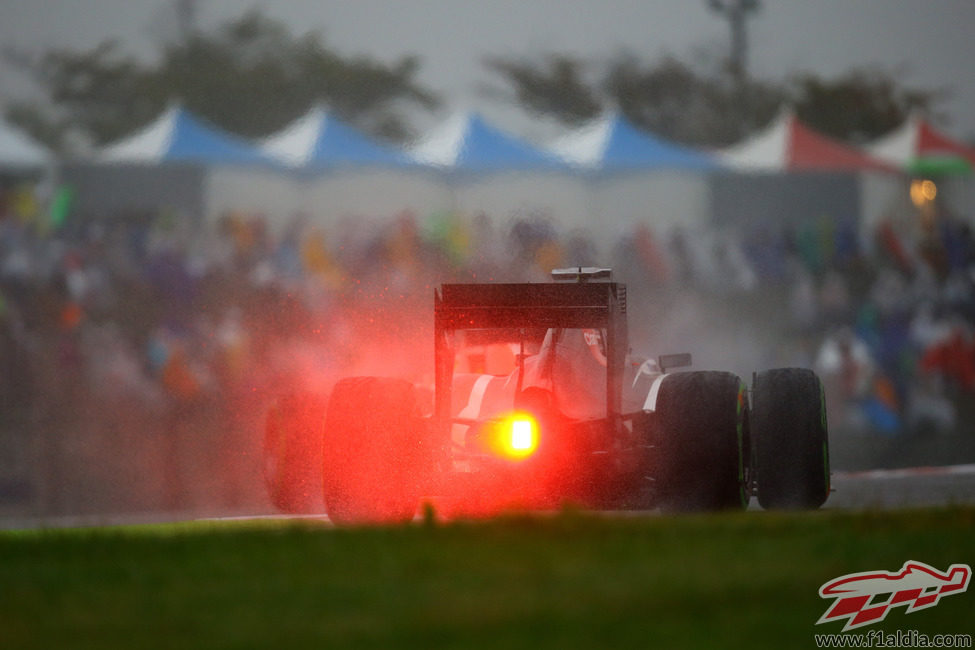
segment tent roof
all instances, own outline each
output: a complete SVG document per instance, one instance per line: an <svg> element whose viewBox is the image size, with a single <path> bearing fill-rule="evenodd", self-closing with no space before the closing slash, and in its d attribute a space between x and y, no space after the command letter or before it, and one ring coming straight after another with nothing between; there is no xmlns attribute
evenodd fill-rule
<svg viewBox="0 0 975 650"><path fill-rule="evenodd" d="M18 168L41 167L50 161L52 157L48 151L13 126L4 121L0 120L0 166Z"/></svg>
<svg viewBox="0 0 975 650"><path fill-rule="evenodd" d="M611 170L646 168L678 168L703 170L716 168L719 164L709 155L690 148L663 140L634 126L619 113L615 113L597 120L555 141L549 149L566 162L581 167Z"/></svg>
<svg viewBox="0 0 975 650"><path fill-rule="evenodd" d="M908 169L926 159L954 159L967 162L968 170L975 168L975 149L952 139L936 129L920 115L915 113L910 116L901 126L870 144L866 148L871 154L901 168Z"/></svg>
<svg viewBox="0 0 975 650"><path fill-rule="evenodd" d="M413 157L420 162L457 170L474 171L525 170L538 169L556 169L564 167L558 159L515 136L507 133L489 124L476 112L456 114L431 131L412 150Z"/></svg>
<svg viewBox="0 0 975 650"><path fill-rule="evenodd" d="M297 167L310 166L367 165L400 166L413 164L409 157L395 149L383 146L337 118L329 114L322 108L316 107L277 133L262 141L261 150L291 166Z"/></svg>
<svg viewBox="0 0 975 650"><path fill-rule="evenodd" d="M782 111L766 128L741 142L723 150L720 155L727 164L737 169L759 171L852 171L867 170L889 172L897 171L893 166L854 147L816 132L799 121L791 109Z"/></svg>
<svg viewBox="0 0 975 650"><path fill-rule="evenodd" d="M246 141L208 124L179 105L171 105L156 120L129 136L103 149L99 157L101 161L112 162L153 163L178 161L189 162L251 164L256 163L273 163L272 159Z"/></svg>

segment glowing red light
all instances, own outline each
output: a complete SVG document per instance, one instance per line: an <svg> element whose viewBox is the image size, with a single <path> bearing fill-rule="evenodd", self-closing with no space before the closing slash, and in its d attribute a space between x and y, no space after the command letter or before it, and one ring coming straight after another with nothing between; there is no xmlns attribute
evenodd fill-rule
<svg viewBox="0 0 975 650"><path fill-rule="evenodd" d="M517 419L511 422L511 449L516 450L523 451L532 449L534 445L533 424L530 420L524 419Z"/></svg>
<svg viewBox="0 0 975 650"><path fill-rule="evenodd" d="M501 454L513 460L520 460L529 457L537 450L539 438L537 422L530 415L519 413L508 417L501 421L496 430L496 447Z"/></svg>

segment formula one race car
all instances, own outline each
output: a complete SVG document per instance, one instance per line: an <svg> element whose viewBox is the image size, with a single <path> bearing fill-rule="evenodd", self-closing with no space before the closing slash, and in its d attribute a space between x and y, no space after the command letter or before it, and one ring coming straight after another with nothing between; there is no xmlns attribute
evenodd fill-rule
<svg viewBox="0 0 975 650"><path fill-rule="evenodd" d="M625 284L614 282L608 269L576 268L553 271L554 283L445 284L435 293L435 378L432 412L422 413L417 387L399 378L359 377L338 380L326 404L294 398L280 402L268 415L264 472L273 502L286 511L308 511L323 503L330 518L338 522L383 522L411 519L425 498L452 512L467 515L490 514L512 508L543 509L570 503L592 508L663 509L673 511L745 508L753 494L764 508L818 508L831 491L823 384L811 370L795 368L772 369L753 375L751 392L733 372L671 370L691 364L689 353L642 360L628 355Z"/></svg>

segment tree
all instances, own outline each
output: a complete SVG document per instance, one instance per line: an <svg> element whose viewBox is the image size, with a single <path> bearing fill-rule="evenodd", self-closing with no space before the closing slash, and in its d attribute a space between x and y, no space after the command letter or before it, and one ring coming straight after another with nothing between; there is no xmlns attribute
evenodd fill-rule
<svg viewBox="0 0 975 650"><path fill-rule="evenodd" d="M635 124L674 141L693 146L723 146L737 141L765 122L774 114L783 97L782 91L773 85L751 80L737 81L721 71L696 70L672 57L667 57L655 65L645 66L630 54L623 54L611 62L603 83L604 93Z"/></svg>
<svg viewBox="0 0 975 650"><path fill-rule="evenodd" d="M750 80L742 87L736 84L719 65L714 71L695 69L671 56L648 66L626 51L609 62L589 85L583 79L584 64L570 56L553 54L537 62L496 58L484 62L492 71L500 75L511 88L510 93L494 92L506 100L520 105L531 113L551 116L570 126L592 118L606 107L616 108L635 124L672 140L690 145L719 145L733 142L769 118L775 111L783 96L782 92L773 86ZM748 101L738 100L743 87Z"/></svg>
<svg viewBox="0 0 975 650"><path fill-rule="evenodd" d="M936 105L947 96L946 91L914 88L902 84L893 73L877 68L858 68L832 80L824 79L808 73L796 75L791 80L790 96L798 117L813 128L839 139L859 145L888 133L902 124L912 111L919 110L936 117Z"/></svg>
<svg viewBox="0 0 975 650"><path fill-rule="evenodd" d="M567 55L552 54L537 64L524 60L510 60L498 57L487 58L484 63L491 70L502 76L513 88L513 92L507 95L502 91L495 91L494 95L501 95L520 104L532 113L549 115L568 125L576 125L591 119L601 112L602 104L595 90L582 79L584 67L580 61Z"/></svg>
<svg viewBox="0 0 975 650"><path fill-rule="evenodd" d="M946 96L945 92L915 88L904 83L899 77L879 69L856 69L834 80L806 73L777 82L735 76L722 62L704 61L694 67L671 56L649 64L626 51L611 60L590 86L582 79L583 61L552 53L538 61L494 59L487 62L491 70L501 75L511 89L508 93L495 93L535 114L551 115L569 126L594 116L600 107L616 107L633 123L658 135L683 144L715 148L730 145L765 126L784 105L794 106L801 120L828 135L857 144L883 135L900 125L910 112L917 108L938 119L935 106Z"/></svg>
<svg viewBox="0 0 975 650"><path fill-rule="evenodd" d="M410 127L400 114L405 102L429 110L439 103L436 95L416 82L419 60L407 56L389 66L365 57L346 58L322 44L320 35L311 33L295 39L281 23L253 11L211 33L191 32L177 43L166 45L157 64L146 66L120 51L116 43L106 42L86 52L52 51L35 58L18 57L24 67L37 79L58 115L44 117L42 107L22 103L11 106L6 116L55 150L65 147L64 135L73 128L86 133L95 144L104 144L126 135L158 115L167 103L174 100L220 127L246 137L262 136L277 130L319 102L327 106L339 116L373 134L400 140L410 136Z"/></svg>
<svg viewBox="0 0 975 650"><path fill-rule="evenodd" d="M114 41L106 41L89 51L80 53L50 52L33 61L31 70L55 109L55 118L41 107L24 103L16 103L7 111L7 117L53 149L62 149L66 144L64 140L72 131L85 133L93 142L103 142L117 137L138 125L148 122L165 104L166 99L152 75L143 70L135 60L123 55Z"/></svg>

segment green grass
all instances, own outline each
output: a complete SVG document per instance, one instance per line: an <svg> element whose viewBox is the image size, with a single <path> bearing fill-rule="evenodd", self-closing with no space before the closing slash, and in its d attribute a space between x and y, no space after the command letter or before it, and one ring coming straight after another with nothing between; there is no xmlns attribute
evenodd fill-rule
<svg viewBox="0 0 975 650"><path fill-rule="evenodd" d="M838 632L841 624L813 625L829 603L817 597L820 584L846 573L879 569L894 570L912 558L945 570L950 563L975 564L975 507L904 512L775 514L754 512L702 517L607 518L570 512L544 517L511 517L489 522L365 529L333 529L311 522L211 522L141 527L0 532L0 648L292 648L483 647L487 648L812 647L814 633ZM935 608L907 615L901 607L891 611L882 630L914 629L927 633L973 633L975 589L945 599Z"/></svg>

